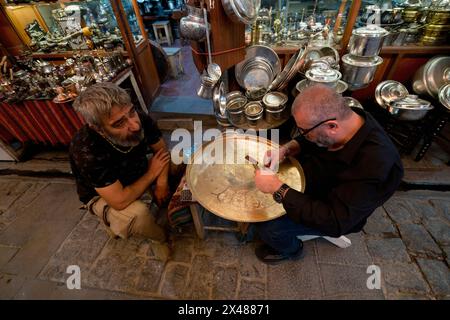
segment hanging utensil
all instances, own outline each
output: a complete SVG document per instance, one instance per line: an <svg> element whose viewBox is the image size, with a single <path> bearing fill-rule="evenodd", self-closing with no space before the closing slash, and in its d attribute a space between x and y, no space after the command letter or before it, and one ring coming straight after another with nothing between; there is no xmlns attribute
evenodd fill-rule
<svg viewBox="0 0 450 320"><path fill-rule="evenodd" d="M204 17L206 28L206 38L207 42L208 60L208 64L210 64L212 63L211 48L209 34L209 25L207 17L207 12L206 8L203 8Z"/></svg>

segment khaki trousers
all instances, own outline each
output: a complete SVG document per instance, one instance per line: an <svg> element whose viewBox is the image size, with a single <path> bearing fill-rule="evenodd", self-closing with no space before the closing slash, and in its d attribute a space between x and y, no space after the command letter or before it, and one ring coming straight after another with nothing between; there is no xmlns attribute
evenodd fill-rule
<svg viewBox="0 0 450 320"><path fill-rule="evenodd" d="M129 206L122 210L116 210L110 207L103 198L96 196L86 205L89 211L97 216L102 220L110 235L118 236L123 239L127 239L131 236L136 235L144 237L161 243L166 241L166 235L163 228L157 224L154 216L148 207L143 201L137 200L131 203Z"/></svg>

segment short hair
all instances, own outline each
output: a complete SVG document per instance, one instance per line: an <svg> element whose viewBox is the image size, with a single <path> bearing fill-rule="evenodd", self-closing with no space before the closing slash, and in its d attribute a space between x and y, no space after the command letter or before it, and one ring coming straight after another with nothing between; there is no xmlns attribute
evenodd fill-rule
<svg viewBox="0 0 450 320"><path fill-rule="evenodd" d="M346 119L351 116L352 110L345 103L345 99L332 88L321 84L318 84L305 88L302 92L298 94L292 105L292 115L301 110L307 113L313 122L319 122L329 118Z"/></svg>
<svg viewBox="0 0 450 320"><path fill-rule="evenodd" d="M110 82L104 82L95 84L89 87L80 94L74 102L73 106L76 111L80 113L88 124L99 127L103 126L103 119L110 116L112 108L115 106L121 109L127 106L131 105L131 99L127 91L115 84Z"/></svg>

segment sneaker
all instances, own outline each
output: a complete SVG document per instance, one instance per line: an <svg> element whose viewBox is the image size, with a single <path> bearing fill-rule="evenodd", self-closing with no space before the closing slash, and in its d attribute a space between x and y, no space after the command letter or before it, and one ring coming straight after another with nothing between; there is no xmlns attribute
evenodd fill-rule
<svg viewBox="0 0 450 320"><path fill-rule="evenodd" d="M263 244L255 249L255 253L258 259L264 263L273 265L278 264L286 260L297 260L301 259L304 255L303 250L303 244L300 240L300 245L298 250L294 253L289 255L282 254L275 250L267 244Z"/></svg>

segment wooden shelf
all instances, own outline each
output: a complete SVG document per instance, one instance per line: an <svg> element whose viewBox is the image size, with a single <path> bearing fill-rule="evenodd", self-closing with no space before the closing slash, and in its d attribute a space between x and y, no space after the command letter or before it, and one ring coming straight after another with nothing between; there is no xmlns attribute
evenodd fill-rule
<svg viewBox="0 0 450 320"><path fill-rule="evenodd" d="M73 57L74 54L79 52L80 51L73 52L75 51L65 51L67 52L51 53L33 53L32 52L31 57L37 59L53 59L58 60ZM111 51L95 51L96 55L104 55L102 54L109 52L113 52ZM128 57L129 56L127 52L125 51L121 51L122 55L126 57ZM94 50L82 50L82 52L92 52L96 50Z"/></svg>
<svg viewBox="0 0 450 320"><path fill-rule="evenodd" d="M428 46L408 45L403 46L386 46L381 49L381 54L442 54L448 54L450 51L450 46L446 45L438 46Z"/></svg>

